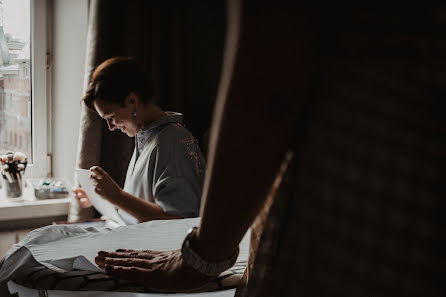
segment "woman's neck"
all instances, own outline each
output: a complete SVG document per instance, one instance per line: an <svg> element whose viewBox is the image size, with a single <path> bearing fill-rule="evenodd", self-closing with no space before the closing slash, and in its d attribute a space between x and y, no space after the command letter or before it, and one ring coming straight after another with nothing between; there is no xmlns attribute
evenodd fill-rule
<svg viewBox="0 0 446 297"><path fill-rule="evenodd" d="M140 115L136 117L140 119L141 130L142 129L149 127L152 123L161 118L167 115L167 113L160 108L157 104L153 103L147 103L141 111L141 115Z"/></svg>

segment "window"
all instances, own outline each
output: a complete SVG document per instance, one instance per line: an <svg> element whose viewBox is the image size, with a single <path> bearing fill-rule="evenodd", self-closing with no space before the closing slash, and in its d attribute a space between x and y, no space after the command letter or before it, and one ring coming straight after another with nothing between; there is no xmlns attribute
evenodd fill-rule
<svg viewBox="0 0 446 297"><path fill-rule="evenodd" d="M28 166L26 172L26 177L46 176L48 172L47 157L48 153L47 124L47 71L46 67L47 45L47 20L46 13L47 9L46 0L0 0L0 126L0 154L9 151L20 151L26 154L28 158Z"/></svg>

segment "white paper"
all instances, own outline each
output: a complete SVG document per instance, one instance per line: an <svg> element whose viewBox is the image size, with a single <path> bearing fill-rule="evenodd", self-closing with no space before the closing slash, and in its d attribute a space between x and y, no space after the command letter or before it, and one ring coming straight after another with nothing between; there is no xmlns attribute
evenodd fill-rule
<svg viewBox="0 0 446 297"><path fill-rule="evenodd" d="M85 191L96 209L103 215L121 225L127 225L122 219L118 213L116 207L111 203L101 197L95 192L93 183L90 177L92 171L84 169L76 169L78 180L82 187Z"/></svg>

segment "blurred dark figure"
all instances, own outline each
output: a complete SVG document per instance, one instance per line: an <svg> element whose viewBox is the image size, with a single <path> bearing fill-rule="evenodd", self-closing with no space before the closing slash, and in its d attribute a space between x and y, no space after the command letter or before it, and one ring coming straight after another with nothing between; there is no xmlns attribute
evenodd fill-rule
<svg viewBox="0 0 446 297"><path fill-rule="evenodd" d="M271 5L250 1L230 1L229 26L224 68L208 157L208 172L203 195L202 222L193 248L205 261L218 262L229 258L253 221L252 250L249 266L237 295L244 296L441 296L441 283L444 279L441 242L445 237L438 218L444 209L444 186L446 67L446 10L437 8L353 9L330 7L311 9L283 3ZM185 290L200 286L207 279L184 264L179 251L172 251L162 260L144 260L134 267L120 253L108 253L105 267L107 273L136 280L158 290ZM150 252L141 253L141 260L150 258Z"/></svg>

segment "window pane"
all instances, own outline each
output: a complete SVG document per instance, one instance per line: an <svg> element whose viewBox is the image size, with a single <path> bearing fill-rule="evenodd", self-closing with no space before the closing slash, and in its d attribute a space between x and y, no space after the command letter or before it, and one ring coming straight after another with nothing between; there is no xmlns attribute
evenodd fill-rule
<svg viewBox="0 0 446 297"><path fill-rule="evenodd" d="M28 161L32 163L32 139L31 134L32 128L31 113L31 66L30 55L31 51L30 44L30 0L0 0L0 154L10 151L20 151L24 153L28 156Z"/></svg>

